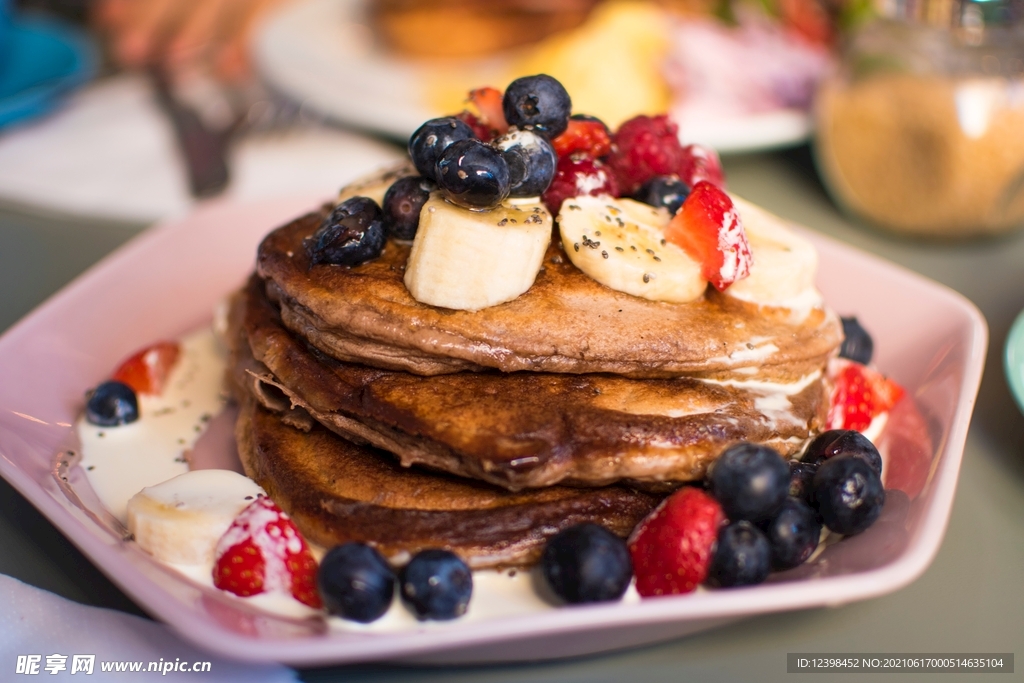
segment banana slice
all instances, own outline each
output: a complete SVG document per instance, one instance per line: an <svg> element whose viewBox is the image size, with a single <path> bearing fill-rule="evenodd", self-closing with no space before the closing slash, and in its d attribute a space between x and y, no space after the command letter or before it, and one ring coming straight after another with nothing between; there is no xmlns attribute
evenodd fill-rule
<svg viewBox="0 0 1024 683"><path fill-rule="evenodd" d="M259 495L266 495L255 482L240 474L227 470L193 470L157 485L143 489L129 500L127 517L128 527L139 546L162 562L190 565L213 562L216 543L227 530L236 516Z"/></svg>
<svg viewBox="0 0 1024 683"><path fill-rule="evenodd" d="M419 224L406 269L404 281L411 295L419 302L446 308L473 311L512 300L530 288L539 271L551 237L552 219L550 213L537 200L508 202L490 211L472 211L452 205L436 193L422 206Z"/></svg>
<svg viewBox="0 0 1024 683"><path fill-rule="evenodd" d="M410 162L406 161L400 164L382 170L378 170L360 178L347 185L340 190L336 203L340 203L355 196L364 196L373 199L378 205L382 207L384 196L392 184L397 180L403 177L418 174Z"/></svg>
<svg viewBox="0 0 1024 683"><path fill-rule="evenodd" d="M565 201L559 214L559 228L564 248L572 263L595 280L615 290L651 300L678 303L693 301L703 295L708 282L701 276L701 265L680 248L664 239L663 230L671 218L666 209L658 209L630 199L617 199L606 196L580 196Z"/></svg>
<svg viewBox="0 0 1024 683"><path fill-rule="evenodd" d="M788 228L782 219L748 202L731 196L740 215L750 245L753 261L749 276L730 285L724 293L743 300L766 305L793 306L796 301L820 296L815 288L814 282L817 268L817 251L811 243Z"/></svg>

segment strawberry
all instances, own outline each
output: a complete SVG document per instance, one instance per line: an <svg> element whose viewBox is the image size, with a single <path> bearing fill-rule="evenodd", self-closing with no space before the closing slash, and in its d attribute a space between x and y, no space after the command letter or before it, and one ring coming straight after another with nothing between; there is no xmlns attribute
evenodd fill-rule
<svg viewBox="0 0 1024 683"><path fill-rule="evenodd" d="M646 182L656 176L678 174L684 165L684 154L678 138L678 127L664 115L651 117L641 115L622 123L614 135L612 149L607 161L615 173L621 190L625 196L632 196Z"/></svg>
<svg viewBox="0 0 1024 683"><path fill-rule="evenodd" d="M927 424L916 403L910 395L904 395L892 408L885 426L878 440L878 449L884 456L883 482L886 489L896 489L905 492L911 500L915 499L921 492L927 482L931 466L933 446Z"/></svg>
<svg viewBox="0 0 1024 683"><path fill-rule="evenodd" d="M180 345L175 342L164 341L156 343L137 352L121 363L111 378L128 385L138 394L161 395L166 381L180 354Z"/></svg>
<svg viewBox="0 0 1024 683"><path fill-rule="evenodd" d="M583 153L579 152L571 155L559 158L553 179L542 196L542 201L553 215L557 215L565 199L583 195L597 195L606 194L618 197L618 187L614 176L608 167L600 161L587 156Z"/></svg>
<svg viewBox="0 0 1024 683"><path fill-rule="evenodd" d="M241 512L218 542L215 553L216 560L213 571L214 586L243 597L268 592L286 592L310 607L320 608L322 603L316 588L317 565L308 546L292 520L269 498L261 496Z"/></svg>
<svg viewBox="0 0 1024 683"><path fill-rule="evenodd" d="M576 152L583 152L588 156L595 158L603 157L611 151L611 139L606 125L598 119L589 117L575 116L570 118L567 129L552 141L555 150L559 157L567 156Z"/></svg>
<svg viewBox="0 0 1024 683"><path fill-rule="evenodd" d="M829 374L834 384L828 417L828 429L846 429L862 431L868 428L874 418L893 407L906 392L901 386L872 369L862 364L844 359L834 359L829 366Z"/></svg>
<svg viewBox="0 0 1024 683"><path fill-rule="evenodd" d="M696 144L692 144L682 148L683 160L678 171L678 177L691 188L701 181L706 181L721 188L725 188L724 175L719 155L711 148Z"/></svg>
<svg viewBox="0 0 1024 683"><path fill-rule="evenodd" d="M690 194L665 229L665 238L680 247L702 266L702 276L721 291L734 282L748 276L752 262L751 251L737 211L728 195L716 186L705 180L695 184Z"/></svg>
<svg viewBox="0 0 1024 683"><path fill-rule="evenodd" d="M686 486L669 497L634 530L629 545L639 594L644 597L692 592L707 577L719 529L725 518L720 506L714 498L700 489Z"/></svg>

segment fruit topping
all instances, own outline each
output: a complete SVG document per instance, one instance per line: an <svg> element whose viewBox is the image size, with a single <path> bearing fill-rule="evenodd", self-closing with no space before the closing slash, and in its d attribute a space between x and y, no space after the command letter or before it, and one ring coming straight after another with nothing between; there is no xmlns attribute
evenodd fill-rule
<svg viewBox="0 0 1024 683"><path fill-rule="evenodd" d="M366 197L351 197L335 207L308 241L307 246L312 265L323 264L354 266L376 258L381 254L386 238L381 208L373 200Z"/></svg>
<svg viewBox="0 0 1024 683"><path fill-rule="evenodd" d="M470 125L456 117L443 117L429 120L419 127L410 138L408 148L411 159L418 172L424 177L435 180L436 165L441 155L451 144L463 140L475 138L474 130Z"/></svg>
<svg viewBox="0 0 1024 683"><path fill-rule="evenodd" d="M859 323L856 317L843 317L841 319L844 335L844 339L841 346L839 356L866 365L870 364L873 354L873 339Z"/></svg>
<svg viewBox="0 0 1024 683"><path fill-rule="evenodd" d="M98 426L112 427L134 422L139 418L137 396L130 386L120 381L112 380L101 384L92 391L87 400L85 415L88 422Z"/></svg>
<svg viewBox="0 0 1024 683"><path fill-rule="evenodd" d="M716 186L704 181L696 184L664 232L666 238L681 247L702 265L703 276L720 291L749 275L752 263L751 250L738 213L729 196Z"/></svg>
<svg viewBox="0 0 1024 683"><path fill-rule="evenodd" d="M717 153L711 148L696 144L692 144L682 148L683 160L677 172L680 178L691 187L702 181L707 181L721 188L725 188L724 175L721 163Z"/></svg>
<svg viewBox="0 0 1024 683"><path fill-rule="evenodd" d="M770 564L771 552L768 540L762 532L749 521L741 520L729 524L720 530L716 547L707 577L708 584L715 587L734 587L759 584L765 580L770 572Z"/></svg>
<svg viewBox="0 0 1024 683"><path fill-rule="evenodd" d="M926 420L911 397L905 395L891 410L885 427L878 439L879 450L885 454L886 469L883 482L886 489L896 489L904 492L912 499L917 497L927 483L934 451L932 439Z"/></svg>
<svg viewBox="0 0 1024 683"><path fill-rule="evenodd" d="M429 179L419 176L408 176L395 181L385 194L382 206L382 219L386 236L394 239L409 240L414 238L419 222L421 209L429 197L430 193L436 189L436 184Z"/></svg>
<svg viewBox="0 0 1024 683"><path fill-rule="evenodd" d="M830 429L842 429L863 431L869 427L873 419L892 408L905 393L901 386L871 368L855 362L840 359L830 362L829 372L834 384L827 424Z"/></svg>
<svg viewBox="0 0 1024 683"><path fill-rule="evenodd" d="M764 528L770 546L771 568L777 571L789 569L804 563L811 556L818 545L821 533L821 525L814 510L806 502L791 497L786 500L779 512Z"/></svg>
<svg viewBox="0 0 1024 683"><path fill-rule="evenodd" d="M501 152L488 144L475 139L467 139L450 144L439 157L434 177L447 199L460 206L472 209L485 209L494 208L510 195L510 174L508 164Z"/></svg>
<svg viewBox="0 0 1024 683"><path fill-rule="evenodd" d="M611 150L611 134L608 128L599 118L576 114L570 117L566 130L552 141L553 147L560 158L580 151L590 158L599 158L608 154Z"/></svg>
<svg viewBox="0 0 1024 683"><path fill-rule="evenodd" d="M719 502L726 516L732 521L747 520L756 523L770 519L776 515L781 508L788 494L790 482L790 466L773 448L751 443L739 443L726 449L712 466L708 479L710 490Z"/></svg>
<svg viewBox="0 0 1024 683"><path fill-rule="evenodd" d="M813 478L817 470L817 464L794 461L789 461L790 473L790 482L788 495L794 498L805 500L809 499L811 491Z"/></svg>
<svg viewBox="0 0 1024 683"><path fill-rule="evenodd" d="M643 185L635 196L637 200L655 207L665 207L671 215L675 215L691 191L691 187L675 176L654 176Z"/></svg>
<svg viewBox="0 0 1024 683"><path fill-rule="evenodd" d="M851 454L844 454L827 459L821 463L813 481L812 499L825 525L832 531L846 535L858 534L871 526L881 513L886 498L880 476L864 458Z"/></svg>
<svg viewBox="0 0 1024 683"><path fill-rule="evenodd" d="M353 542L333 547L323 557L316 578L320 594L328 613L353 621L368 623L380 618L388 609L392 602L396 577L391 567L378 551L366 544Z"/></svg>
<svg viewBox="0 0 1024 683"><path fill-rule="evenodd" d="M632 196L647 182L656 176L679 174L683 166L684 156L678 138L678 127L666 115L650 116L641 115L624 122L615 133L611 152L608 158L608 164L612 168L623 194Z"/></svg>
<svg viewBox="0 0 1024 683"><path fill-rule="evenodd" d="M176 342L164 341L149 346L137 352L121 363L112 375L112 379L122 382L132 388L137 394L158 395L162 394L166 381L180 354L180 345Z"/></svg>
<svg viewBox="0 0 1024 683"><path fill-rule="evenodd" d="M548 188L542 195L543 202L553 214L558 214L565 199L588 195L592 196L605 195L614 197L619 195L619 189L615 179L609 168L599 160L582 155L574 155L559 157L554 177Z"/></svg>
<svg viewBox="0 0 1024 683"><path fill-rule="evenodd" d="M550 140L560 135L567 128L571 110L571 100L569 94L558 80L545 74L522 77L512 82L505 91L503 102L504 117L508 124L522 129L529 128Z"/></svg>
<svg viewBox="0 0 1024 683"><path fill-rule="evenodd" d="M449 620L463 615L467 611L473 588L472 573L464 561L451 551L440 549L429 549L418 552L400 572L401 596L413 610L418 619Z"/></svg>
<svg viewBox="0 0 1024 683"><path fill-rule="evenodd" d="M569 604L612 601L617 600L624 594L632 578L632 565L628 548L623 540L604 527L593 523L583 523L565 529L549 540L542 554L541 563L542 572L548 584L556 595Z"/></svg>
<svg viewBox="0 0 1024 683"><path fill-rule="evenodd" d="M476 120L487 132L485 136L478 136L482 140L490 140L507 132L509 125L506 121L503 109L503 92L492 87L482 87L471 90L469 94L469 101L476 111Z"/></svg>
<svg viewBox="0 0 1024 683"><path fill-rule="evenodd" d="M512 130L491 142L502 154L509 168L510 180L509 197L529 197L540 196L548 187L553 179L557 162L557 157L553 148L548 140L530 130Z"/></svg>
<svg viewBox="0 0 1024 683"><path fill-rule="evenodd" d="M637 592L644 597L692 592L707 576L720 526L724 520L722 509L716 500L702 490L692 487L685 487L670 496L634 530L629 543L636 579Z"/></svg>
<svg viewBox="0 0 1024 683"><path fill-rule="evenodd" d="M803 462L818 465L824 460L843 454L850 454L864 458L881 477L883 462L878 450L868 438L858 431L834 429L824 432L815 438L808 446L801 459Z"/></svg>
<svg viewBox="0 0 1024 683"><path fill-rule="evenodd" d="M317 565L309 548L294 522L267 497L263 496L256 499L240 513L217 543L213 573L214 586L240 596L246 597L266 592L282 592L290 594L297 600L313 608L321 608L321 602L315 583Z"/></svg>

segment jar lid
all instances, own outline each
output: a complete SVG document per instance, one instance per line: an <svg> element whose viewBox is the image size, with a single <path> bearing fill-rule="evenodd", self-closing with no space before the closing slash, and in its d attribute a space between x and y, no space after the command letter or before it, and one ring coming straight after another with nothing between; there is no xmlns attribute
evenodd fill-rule
<svg viewBox="0 0 1024 683"><path fill-rule="evenodd" d="M972 30L998 26L1009 27L1019 24L1024 16L1024 0L874 0L874 6L879 15L883 17L936 27Z"/></svg>

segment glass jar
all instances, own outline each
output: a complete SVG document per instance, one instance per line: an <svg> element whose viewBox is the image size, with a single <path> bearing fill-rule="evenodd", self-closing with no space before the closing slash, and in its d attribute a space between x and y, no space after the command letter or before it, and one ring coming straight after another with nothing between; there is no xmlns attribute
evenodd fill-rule
<svg viewBox="0 0 1024 683"><path fill-rule="evenodd" d="M815 152L819 170L834 199L846 209L891 230L918 234L960 236L1002 232L1024 225L1024 21L1024 0L885 0L877 9L880 16L849 36L839 68L820 88L815 105Z"/></svg>

